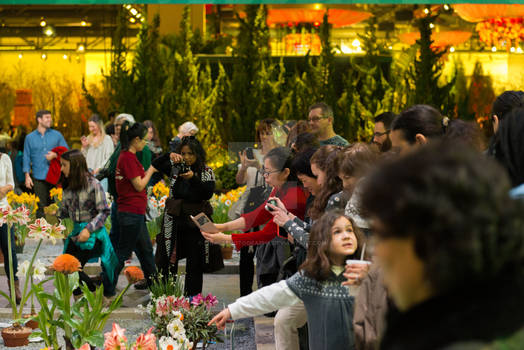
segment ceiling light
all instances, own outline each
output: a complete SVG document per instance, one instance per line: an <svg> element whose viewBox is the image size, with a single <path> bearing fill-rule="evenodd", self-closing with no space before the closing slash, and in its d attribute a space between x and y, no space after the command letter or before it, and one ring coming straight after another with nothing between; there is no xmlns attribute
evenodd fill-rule
<svg viewBox="0 0 524 350"><path fill-rule="evenodd" d="M427 8L425 8L424 11L425 14L429 14L430 10Z"/></svg>
<svg viewBox="0 0 524 350"><path fill-rule="evenodd" d="M140 13L136 13L138 14L134 17L138 18L138 19L142 17L142 14Z"/></svg>
<svg viewBox="0 0 524 350"><path fill-rule="evenodd" d="M131 10L131 5L129 4L124 5L125 8L129 10L130 8Z"/></svg>
<svg viewBox="0 0 524 350"><path fill-rule="evenodd" d="M87 26L87 22L84 20L81 21L81 26Z"/></svg>
<svg viewBox="0 0 524 350"><path fill-rule="evenodd" d="M452 53L455 52L455 48L452 46L451 46L449 51Z"/></svg>
<svg viewBox="0 0 524 350"><path fill-rule="evenodd" d="M322 7L322 5L318 3L316 4L314 4L314 9L316 10L320 10Z"/></svg>
<svg viewBox="0 0 524 350"><path fill-rule="evenodd" d="M521 47L518 47L516 50L517 53L523 53L523 49L522 51Z"/></svg>
<svg viewBox="0 0 524 350"><path fill-rule="evenodd" d="M389 47L388 45L388 49L391 50L394 48L390 45Z"/></svg>
<svg viewBox="0 0 524 350"><path fill-rule="evenodd" d="M44 53L42 53L41 58L42 60L46 60L47 59L47 55Z"/></svg>
<svg viewBox="0 0 524 350"><path fill-rule="evenodd" d="M129 22L131 23L135 23L136 21L137 20L133 17L130 17Z"/></svg>
<svg viewBox="0 0 524 350"><path fill-rule="evenodd" d="M21 59L23 58L23 54L21 53L19 53L18 58Z"/></svg>
<svg viewBox="0 0 524 350"><path fill-rule="evenodd" d="M135 8L131 8L130 11L130 13L134 16L136 16L138 12Z"/></svg>
<svg viewBox="0 0 524 350"><path fill-rule="evenodd" d="M491 49L492 52L496 52L497 50L497 49L494 45Z"/></svg>
<svg viewBox="0 0 524 350"><path fill-rule="evenodd" d="M449 11L450 8L448 4L444 4L443 8L445 9L443 10Z"/></svg>
<svg viewBox="0 0 524 350"><path fill-rule="evenodd" d="M510 50L510 52L514 53L515 51L515 47L511 47Z"/></svg>
<svg viewBox="0 0 524 350"><path fill-rule="evenodd" d="M64 60L67 60L68 57L67 54L63 54L63 56L62 56Z"/></svg>
<svg viewBox="0 0 524 350"><path fill-rule="evenodd" d="M40 22L40 26L43 27L44 27L48 24L47 23L43 17L42 17Z"/></svg>
<svg viewBox="0 0 524 350"><path fill-rule="evenodd" d="M78 42L76 51L82 53L80 52L84 52L86 48L84 44L83 43L79 43Z"/></svg>
<svg viewBox="0 0 524 350"><path fill-rule="evenodd" d="M429 26L432 30L434 27L435 27L433 23L430 23Z"/></svg>
<svg viewBox="0 0 524 350"><path fill-rule="evenodd" d="M352 46L355 47L360 47L360 45L361 45L359 40L358 39L354 39L352 43Z"/></svg>
<svg viewBox="0 0 524 350"><path fill-rule="evenodd" d="M46 26L45 28L44 26L43 32L46 36L50 37L54 35L55 35L55 31L53 27L51 26Z"/></svg>

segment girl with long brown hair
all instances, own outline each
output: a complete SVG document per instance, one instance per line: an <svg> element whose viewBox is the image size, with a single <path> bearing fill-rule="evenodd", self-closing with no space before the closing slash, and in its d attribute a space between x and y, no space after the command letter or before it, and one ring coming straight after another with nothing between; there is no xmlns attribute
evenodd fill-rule
<svg viewBox="0 0 524 350"><path fill-rule="evenodd" d="M343 273L346 260L350 258L357 259L361 256L362 247L365 238L349 217L345 216L342 211L329 211L316 221L312 228L306 262L301 266L301 270L290 278L260 289L247 296L240 298L223 310L211 320L210 324L216 323L218 327L223 328L227 320L251 317L296 304L303 300L308 316L309 334L309 343L310 349L354 349L354 343L352 323L354 299L350 294L350 290L341 284L346 281Z"/></svg>

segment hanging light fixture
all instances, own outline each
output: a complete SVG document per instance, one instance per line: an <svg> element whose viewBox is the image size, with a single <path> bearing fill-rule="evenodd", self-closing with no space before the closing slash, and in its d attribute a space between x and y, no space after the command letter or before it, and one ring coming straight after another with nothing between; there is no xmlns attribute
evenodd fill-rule
<svg viewBox="0 0 524 350"><path fill-rule="evenodd" d="M86 48L85 44L81 43L78 43L77 46L76 51L80 53L81 53L85 52Z"/></svg>
<svg viewBox="0 0 524 350"><path fill-rule="evenodd" d="M54 36L55 34L55 29L51 26L47 26L43 28L43 33L48 37Z"/></svg>
<svg viewBox="0 0 524 350"><path fill-rule="evenodd" d="M41 17L40 24L41 27L45 27L47 24L46 19L45 21L44 17Z"/></svg>

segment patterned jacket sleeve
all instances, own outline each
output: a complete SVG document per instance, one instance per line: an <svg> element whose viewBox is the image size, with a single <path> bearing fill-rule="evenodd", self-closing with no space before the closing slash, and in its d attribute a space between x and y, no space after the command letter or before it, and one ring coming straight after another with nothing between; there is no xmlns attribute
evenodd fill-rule
<svg viewBox="0 0 524 350"><path fill-rule="evenodd" d="M311 227L309 224L303 221L296 216L293 220L289 220L284 224L283 228L294 238L295 242L302 246L302 247L306 249L308 248L308 244Z"/></svg>
<svg viewBox="0 0 524 350"><path fill-rule="evenodd" d="M108 216L110 212L109 207L107 203L105 193L101 184L97 181L93 179L91 192L89 196L90 200L93 200L94 205L93 212L96 214L86 227L89 232L91 233L103 227Z"/></svg>

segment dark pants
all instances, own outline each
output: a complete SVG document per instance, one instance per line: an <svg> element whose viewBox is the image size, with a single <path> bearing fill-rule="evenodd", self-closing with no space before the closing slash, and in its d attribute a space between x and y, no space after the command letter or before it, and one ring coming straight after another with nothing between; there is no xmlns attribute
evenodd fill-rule
<svg viewBox="0 0 524 350"><path fill-rule="evenodd" d="M81 264L82 269L88 261L93 257L98 256L97 252L101 249L101 244L102 244L100 240L96 240L94 247L90 250L83 250L78 247L74 242L70 241L67 247L66 253L72 255L78 259ZM80 282L84 283L88 287L90 291L94 292L96 290L96 286L89 276L82 270L79 270L79 276ZM104 295L109 296L112 294L107 294L107 288L111 289L111 285L103 278L104 286ZM82 293L80 288L76 288L73 292L74 295L79 295Z"/></svg>
<svg viewBox="0 0 524 350"><path fill-rule="evenodd" d="M115 248L118 259L118 265L115 271L115 277L112 294L117 283L119 275L131 253L134 251L139 261L148 285L151 285L151 279L156 274L156 270L151 240L148 233L145 221L145 216L126 212L118 212L119 232L120 230L118 243Z"/></svg>
<svg viewBox="0 0 524 350"><path fill-rule="evenodd" d="M186 271L184 287L184 292L186 296L194 296L202 292L203 284L203 267L204 245L204 240L198 240L191 248L190 250L186 252ZM178 271L178 259L172 266L171 270L175 272L175 276Z"/></svg>
<svg viewBox="0 0 524 350"><path fill-rule="evenodd" d="M33 187L35 194L39 199L38 208L36 214L37 218L44 217L44 207L48 206L52 203L49 191L53 188L53 185L44 180L33 179Z"/></svg>
<svg viewBox="0 0 524 350"><path fill-rule="evenodd" d="M255 273L254 264L254 260L256 246L249 246L241 248L240 253L239 269L240 287L240 296L244 296L249 294L252 292L252 288L254 277L254 271Z"/></svg>
<svg viewBox="0 0 524 350"><path fill-rule="evenodd" d="M7 278L9 279L10 273L9 275L8 241L8 226L9 225L5 224L0 227L0 244L2 252L4 256L4 266ZM13 268L14 280L19 280L16 276L17 270L17 256L15 250L15 241L14 228L12 228L10 233L11 235L11 246L12 256Z"/></svg>

